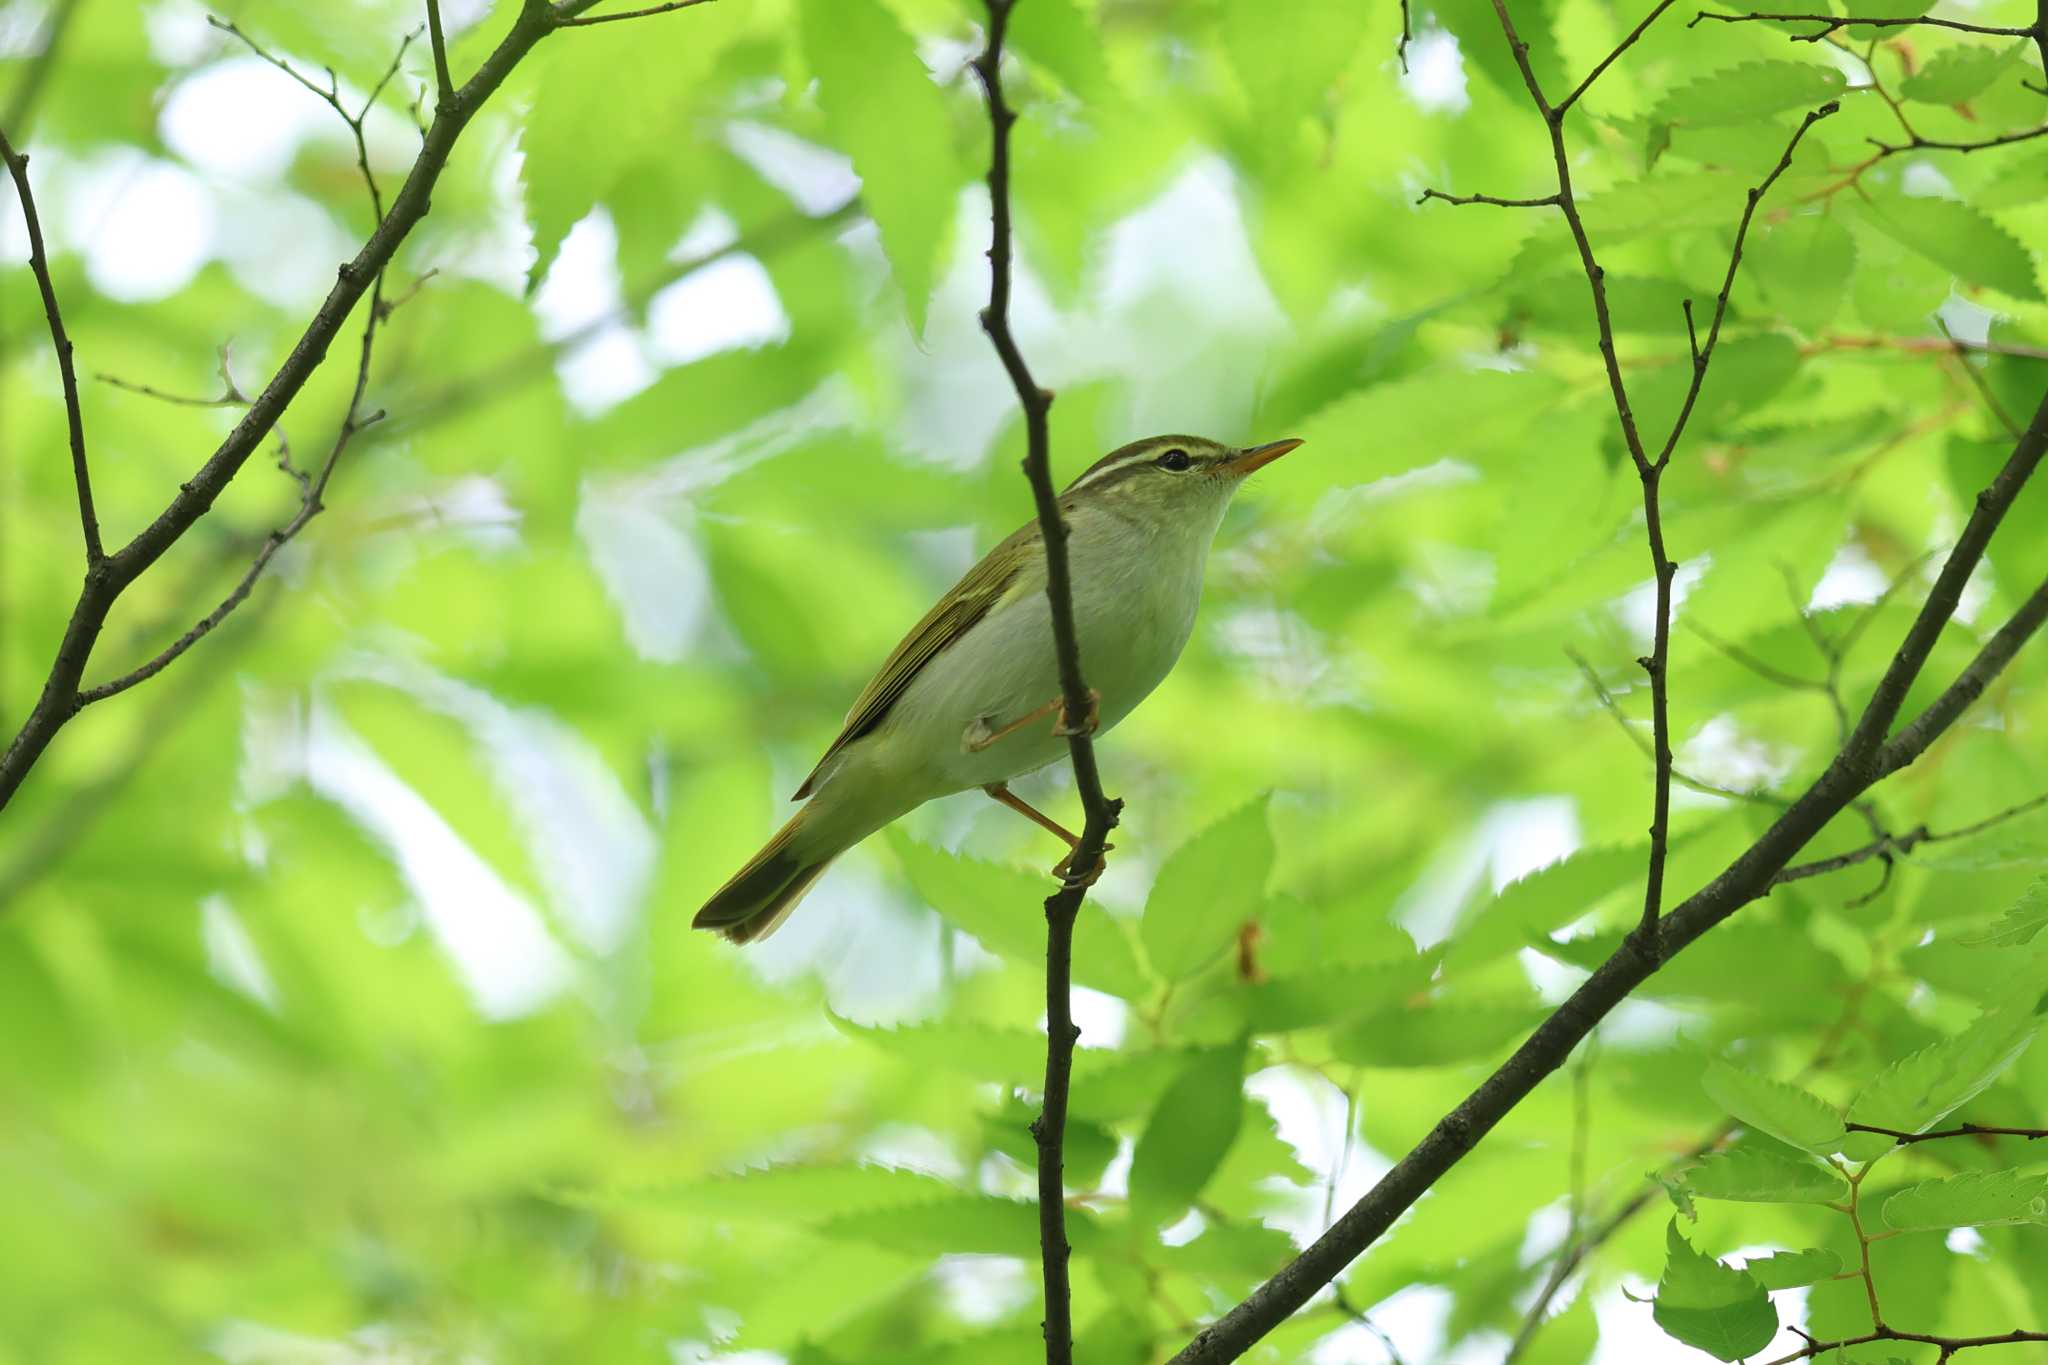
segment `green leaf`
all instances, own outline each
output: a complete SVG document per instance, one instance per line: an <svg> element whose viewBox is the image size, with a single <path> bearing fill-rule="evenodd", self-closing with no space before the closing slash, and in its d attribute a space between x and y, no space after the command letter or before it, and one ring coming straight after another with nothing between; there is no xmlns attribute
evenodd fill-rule
<svg viewBox="0 0 2048 1365"><path fill-rule="evenodd" d="M2048 923L2048 876L2043 876L2029 885L2018 900L2004 911L1999 920L1988 927L1959 936L1956 943L1968 946L2013 947L2028 944Z"/></svg>
<svg viewBox="0 0 2048 1365"><path fill-rule="evenodd" d="M779 1165L675 1185L630 1187L567 1196L576 1202L599 1207L627 1206L641 1203L684 1209L720 1217L808 1223L913 1201L950 1199L961 1194L958 1187L935 1177L907 1169L869 1164L847 1165Z"/></svg>
<svg viewBox="0 0 2048 1365"><path fill-rule="evenodd" d="M1051 72L1071 91L1086 99L1100 99L1114 90L1105 57L1102 37L1091 11L1085 13L1075 0L1033 0L1013 10L1008 32L1008 46Z"/></svg>
<svg viewBox="0 0 2048 1365"><path fill-rule="evenodd" d="M961 177L945 102L907 33L879 0L800 0L801 28L805 59L819 80L819 97L832 143L850 156L862 182L862 204L876 223L914 331L922 333L940 246L951 217Z"/></svg>
<svg viewBox="0 0 2048 1365"><path fill-rule="evenodd" d="M1847 1184L1835 1170L1810 1158L1770 1144L1748 1143L1709 1156L1685 1174L1685 1183L1693 1195L1702 1198L1741 1202L1784 1203L1836 1203L1847 1196Z"/></svg>
<svg viewBox="0 0 2048 1365"><path fill-rule="evenodd" d="M866 1242L891 1250L921 1256L968 1254L1036 1256L1039 1234L1036 1204L989 1195L959 1195L945 1199L870 1210L830 1219L818 1226L822 1234L843 1240ZM1069 1237L1079 1244L1093 1227L1078 1210L1068 1210Z"/></svg>
<svg viewBox="0 0 2048 1365"><path fill-rule="evenodd" d="M1909 100L1944 105L1961 103L1983 92L2016 63L2029 44L2023 39L2002 49L1979 45L1960 45L1939 51L1919 70L1903 80L1898 87L1899 96Z"/></svg>
<svg viewBox="0 0 2048 1365"><path fill-rule="evenodd" d="M1746 1262L1743 1269L1767 1290L1778 1290L1803 1286L1826 1280L1841 1272L1843 1263L1838 1253L1825 1249L1806 1249L1794 1252L1779 1252L1767 1257Z"/></svg>
<svg viewBox="0 0 2048 1365"><path fill-rule="evenodd" d="M1267 800L1261 796L1192 837L1165 860L1147 899L1139 931L1154 970L1171 981L1190 975L1226 949L1261 901L1273 861L1273 843L1267 824Z"/></svg>
<svg viewBox="0 0 2048 1365"><path fill-rule="evenodd" d="M1680 1233L1675 1217L1667 1228L1667 1260L1653 1307L1654 1321L1673 1338L1731 1363L1762 1350L1778 1331L1778 1317L1763 1286L1749 1274L1695 1251Z"/></svg>
<svg viewBox="0 0 2048 1365"><path fill-rule="evenodd" d="M1716 1061L1709 1064L1701 1079L1708 1095L1744 1125L1794 1147L1821 1154L1835 1151L1845 1132L1840 1114L1826 1102L1797 1086Z"/></svg>
<svg viewBox="0 0 2048 1365"><path fill-rule="evenodd" d="M1240 1045L1198 1052L1161 1097L1136 1145L1129 1181L1134 1216L1155 1224L1173 1220L1197 1197L1233 1144L1243 1121L1243 1069L1246 1049Z"/></svg>
<svg viewBox="0 0 2048 1365"><path fill-rule="evenodd" d="M1049 877L934 849L892 829L888 837L918 895L941 916L972 935L992 953L1037 966L1043 965L1045 950L1044 900L1057 889ZM1084 908L1076 923L1072 973L1077 983L1129 999L1142 998L1151 989L1120 921L1091 905Z"/></svg>
<svg viewBox="0 0 2048 1365"><path fill-rule="evenodd" d="M1989 1010L1969 1029L1893 1062L1864 1088L1849 1108L1848 1117L1851 1122L1910 1133L1923 1132L1990 1085L2024 1052L2041 1023L2030 999ZM1855 1160L1870 1160L1893 1146L1893 1140L1880 1134L1855 1133L1841 1149Z"/></svg>
<svg viewBox="0 0 2048 1365"><path fill-rule="evenodd" d="M2033 256L2021 241L1985 214L1967 204L1950 199L1893 195L1871 200L1862 207L1863 218L1874 227L1967 283L1995 289L2020 300L2043 301Z"/></svg>
<svg viewBox="0 0 2048 1365"><path fill-rule="evenodd" d="M1885 1224L1900 1231L2048 1222L2048 1175L2026 1174L2013 1170L1968 1173L1927 1181L1893 1194L1882 1207Z"/></svg>
<svg viewBox="0 0 2048 1365"><path fill-rule="evenodd" d="M1848 230L1831 217L1816 214L1804 214L1787 219L1754 237L1743 264L1768 303L1794 325L1809 333L1818 332L1838 314L1856 266L1856 243Z"/></svg>
<svg viewBox="0 0 2048 1365"><path fill-rule="evenodd" d="M1396 961L1332 968L1321 971L1272 978L1243 987L1245 1024L1257 1033L1282 1032L1323 1025L1367 1011L1383 1009L1427 987L1433 967L1434 958L1417 955Z"/></svg>
<svg viewBox="0 0 2048 1365"><path fill-rule="evenodd" d="M698 86L710 72L737 18L717 15L714 7L690 16L690 23L673 26L598 25L578 31L575 42L548 45L535 59L543 66L523 138L523 179L537 257L529 270L529 288L544 280L569 229L599 203L628 187L645 194L647 178L675 174L672 137L678 127L687 126ZM683 203L667 205L670 240L680 236L693 211Z"/></svg>
<svg viewBox="0 0 2048 1365"><path fill-rule="evenodd" d="M1286 111L1296 116L1322 101L1325 91L1357 56L1368 18L1367 9L1348 0L1230 0L1222 15L1223 50L1236 68L1254 110ZM1276 133L1291 133L1284 120L1276 120Z"/></svg>
<svg viewBox="0 0 2048 1365"><path fill-rule="evenodd" d="M1386 1067L1433 1067L1490 1055L1527 1035L1549 1012L1543 1008L1516 1003L1494 1004L1459 1001L1430 1001L1417 1003L1407 1002L1366 1015L1343 1027L1331 1040L1338 1057L1358 1065Z"/></svg>
<svg viewBox="0 0 2048 1365"><path fill-rule="evenodd" d="M846 1035L872 1044L924 1070L949 1070L981 1080L1012 1086L1030 1085L1042 1079L1045 1062L1046 1040L1042 1033L1001 1029L953 1020L889 1027L864 1026L834 1014L830 1016L832 1024Z"/></svg>
<svg viewBox="0 0 2048 1365"><path fill-rule="evenodd" d="M1744 123L1789 109L1817 107L1841 92L1847 79L1834 67L1798 61L1776 60L1746 63L1712 72L1670 92L1657 106L1652 118L1663 122L1700 125Z"/></svg>
<svg viewBox="0 0 2048 1365"><path fill-rule="evenodd" d="M1640 880L1644 853L1642 844L1600 848L1582 848L1511 883L1455 932L1445 959L1447 971L1453 972L1486 962L1527 946L1531 935L1545 935L1581 917L1622 886Z"/></svg>

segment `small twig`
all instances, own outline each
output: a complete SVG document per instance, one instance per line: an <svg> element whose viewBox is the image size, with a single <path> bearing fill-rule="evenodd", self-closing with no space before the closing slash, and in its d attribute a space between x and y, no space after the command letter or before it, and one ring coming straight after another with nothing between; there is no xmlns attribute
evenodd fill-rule
<svg viewBox="0 0 2048 1365"><path fill-rule="evenodd" d="M2033 29L1990 26L1930 17L1902 18L1857 18L1811 13L1763 13L1725 14L1702 11L1686 25L1689 29L1704 20L1732 23L1764 22L1813 23L1824 25L1820 30L1809 34L1788 34L1794 42L1817 42L1843 27L1869 27L1880 28L1930 26L1992 36L2031 37Z"/></svg>
<svg viewBox="0 0 2048 1365"><path fill-rule="evenodd" d="M1376 1339L1387 1356L1387 1365L1403 1365L1403 1359L1391 1337L1364 1311L1356 1307L1350 1300L1342 1284L1336 1282L1332 1287L1334 1301L1340 1312Z"/></svg>
<svg viewBox="0 0 2048 1365"><path fill-rule="evenodd" d="M1482 194L1459 196L1426 187L1416 201L1418 205L1433 199L1460 206L1478 204L1509 208L1525 208L1552 207L1558 205L1559 197L1555 194L1535 198L1523 199L1505 198Z"/></svg>
<svg viewBox="0 0 2048 1365"><path fill-rule="evenodd" d="M240 389L231 373L228 347L224 345L219 349L218 373L224 387L218 396L207 398L175 394L104 372L95 372L94 379L114 387L175 405L197 407L247 407L251 401Z"/></svg>
<svg viewBox="0 0 2048 1365"><path fill-rule="evenodd" d="M417 27L403 36L389 66L368 93L360 109L352 114L342 99L339 75L331 68L326 69L327 82L324 86L310 78L284 58L271 52L233 22L208 14L206 22L238 39L256 56L280 70L332 108L349 128L355 146L359 171L369 192L375 221L381 222L384 217L384 204L381 191L370 165L364 126L371 110L395 76L409 47L424 31Z"/></svg>
<svg viewBox="0 0 2048 1365"><path fill-rule="evenodd" d="M2048 1139L2048 1128L1986 1126L1967 1123L1948 1129L1914 1133L1896 1129L1850 1122L1843 1125L1848 1131L1869 1133L1892 1137L1901 1146L1930 1141L1961 1137L1984 1136L2004 1136L2019 1137L2031 1141Z"/></svg>
<svg viewBox="0 0 2048 1365"><path fill-rule="evenodd" d="M1688 628L1704 642L1739 665L1767 681L1788 689L1812 691L1826 691L1826 683L1787 673L1763 661L1736 644L1721 638L1696 622L1687 621Z"/></svg>
<svg viewBox="0 0 2048 1365"><path fill-rule="evenodd" d="M1401 35L1396 48L1397 58L1403 75L1408 74L1407 50L1412 38L1410 0L1400 0Z"/></svg>
<svg viewBox="0 0 2048 1365"><path fill-rule="evenodd" d="M72 344L65 327L51 275L41 226L27 172L29 156L16 151L4 131L0 129L0 155L15 186L29 241L29 263L41 297L64 396L70 450L88 573L97 571L105 557L94 504Z"/></svg>
<svg viewBox="0 0 2048 1365"><path fill-rule="evenodd" d="M1801 880L1839 870L1876 858L1888 859L1894 855L1903 855L1923 844L1955 841L1981 833L2048 804L2047 792L1963 827L1938 833L1930 831L1923 825L1901 835L1881 832L1867 844L1832 857L1787 867L1777 874L1773 884Z"/></svg>
<svg viewBox="0 0 2048 1365"><path fill-rule="evenodd" d="M269 534L233 589L212 611L145 663L109 681L80 691L77 702L81 708L115 696L157 675L215 629L246 600L276 554L324 509L323 497L342 453L356 434L385 418L382 410L366 414L360 411L367 386L377 329L388 316L390 308L381 297L381 278L373 285L361 340L356 380L343 421L317 476L309 476L291 463L288 448L280 438L279 466L301 486L300 504L293 518Z"/></svg>
<svg viewBox="0 0 2048 1365"><path fill-rule="evenodd" d="M1946 1361L1958 1351L1984 1347L2048 1341L2048 1332L2017 1330L2004 1334L1970 1337L1948 1337L1901 1331L1887 1327L1862 1335L1832 1340L1815 1340L1802 1331L1798 1333L1808 1343L1800 1349L1774 1359L1765 1365L1787 1365L1800 1360L1817 1358L1827 1353L1879 1341L1911 1342L1935 1346L1941 1350L1940 1361Z"/></svg>
<svg viewBox="0 0 2048 1365"><path fill-rule="evenodd" d="M710 0L667 0L667 2L642 9L591 16L571 17L559 12L554 21L557 27L587 26L653 16L671 12L710 2Z"/></svg>
<svg viewBox="0 0 2048 1365"><path fill-rule="evenodd" d="M2010 437L2017 439L2022 433L2023 429L2006 410L1990 387L1986 378L1968 358L1967 349L1957 342L1946 322L1937 316L1934 321L1950 345L1954 364L1977 391L1988 409Z"/></svg>
<svg viewBox="0 0 2048 1365"><path fill-rule="evenodd" d="M1670 8L1675 0L1660 0L1653 8L1622 41L1585 76L1579 84L1555 106L1555 114L1561 118L1590 88L1609 67L1643 36L1647 29Z"/></svg>
<svg viewBox="0 0 2048 1365"><path fill-rule="evenodd" d="M437 107L444 107L454 103L455 91L447 57L439 0L425 0L430 41L435 66Z"/></svg>
<svg viewBox="0 0 2048 1365"><path fill-rule="evenodd" d="M1649 741L1643 738L1589 661L1572 647L1566 647L1565 652L1580 670L1603 708L1616 722L1624 734L1646 758L1655 759ZM1782 808L1787 804L1781 799L1762 792L1741 790L1705 781L1674 768L1671 774L1672 780L1690 789L1707 795Z"/></svg>

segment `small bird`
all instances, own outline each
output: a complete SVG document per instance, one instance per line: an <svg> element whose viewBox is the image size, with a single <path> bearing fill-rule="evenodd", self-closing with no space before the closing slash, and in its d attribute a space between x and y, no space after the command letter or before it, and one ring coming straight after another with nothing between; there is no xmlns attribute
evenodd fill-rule
<svg viewBox="0 0 2048 1365"><path fill-rule="evenodd" d="M1078 719L1065 715L1052 632L1043 537L1036 519L1007 537L955 584L895 648L851 708L841 731L791 799L807 802L696 914L692 927L715 929L737 944L762 938L777 928L836 856L928 799L976 788L1076 847L1079 838L1011 792L1007 781L1047 766L1066 752L1068 734L1112 728L1164 679L1191 635L1211 543L1231 496L1248 475L1302 444L1293 438L1241 449L1194 436L1166 435L1135 441L1104 456L1059 493L1058 504L1067 527L1074 616L1083 673L1091 691L1091 714Z"/></svg>

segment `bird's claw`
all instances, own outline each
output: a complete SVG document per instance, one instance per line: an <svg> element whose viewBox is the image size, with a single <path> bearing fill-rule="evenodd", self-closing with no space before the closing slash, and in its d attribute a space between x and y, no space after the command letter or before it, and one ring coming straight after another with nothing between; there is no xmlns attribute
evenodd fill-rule
<svg viewBox="0 0 2048 1365"><path fill-rule="evenodd" d="M1067 737L1081 735L1093 735L1099 727L1099 715L1101 695L1097 689L1089 688L1087 714L1082 724L1078 726L1071 725L1063 698L1059 703L1058 715L1051 732L1054 737Z"/></svg>
<svg viewBox="0 0 2048 1365"><path fill-rule="evenodd" d="M1052 867L1051 873L1061 879L1064 887L1084 889L1091 887L1100 879L1106 869L1106 854L1114 849L1115 845L1105 843L1096 858L1093 867L1084 874L1076 874L1070 869L1076 849L1070 849L1067 855Z"/></svg>

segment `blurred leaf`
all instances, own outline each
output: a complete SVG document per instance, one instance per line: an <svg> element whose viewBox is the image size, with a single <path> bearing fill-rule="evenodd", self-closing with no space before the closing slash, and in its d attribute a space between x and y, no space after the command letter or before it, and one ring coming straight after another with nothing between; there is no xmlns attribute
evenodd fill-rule
<svg viewBox="0 0 2048 1365"><path fill-rule="evenodd" d="M1755 235L1745 253L1745 265L1769 304L1806 333L1818 332L1838 314L1856 267L1856 239L1832 217L1812 214L1788 218Z"/></svg>
<svg viewBox="0 0 2048 1365"><path fill-rule="evenodd" d="M1135 1217L1155 1224L1171 1220L1195 1200L1234 1142L1242 1122L1244 1101L1241 1091L1245 1053L1242 1045L1198 1052L1162 1095L1137 1143L1130 1175L1130 1195Z"/></svg>
<svg viewBox="0 0 2048 1365"><path fill-rule="evenodd" d="M1273 844L1267 823L1267 800L1258 798L1193 836L1168 857L1154 881L1139 926L1152 968L1168 979L1184 978L1220 954L1255 912L1272 868Z"/></svg>
<svg viewBox="0 0 2048 1365"><path fill-rule="evenodd" d="M1607 897L1641 875L1645 850L1641 844L1607 848L1582 848L1511 883L1456 931L1445 963L1448 971L1467 969L1524 947L1532 936L1545 935L1591 912Z"/></svg>
<svg viewBox="0 0 2048 1365"><path fill-rule="evenodd" d="M1956 941L1960 944L1970 946L2011 947L2028 944L2048 923L2048 876L2034 881L2016 902L2005 910L1998 921L1983 929L1960 936Z"/></svg>
<svg viewBox="0 0 2048 1365"><path fill-rule="evenodd" d="M1871 200L1863 209L1864 221L1967 283L1993 288L2020 300L2042 301L2032 252L1997 222L1968 204L1953 200L1892 195Z"/></svg>
<svg viewBox="0 0 2048 1365"><path fill-rule="evenodd" d="M1045 951L1044 901L1058 889L1050 878L935 850L892 831L888 838L918 894L944 918L976 937L990 951L1036 965L1043 963ZM1149 988L1120 922L1091 906L1085 907L1076 922L1073 967L1075 982L1132 999L1143 997Z"/></svg>
<svg viewBox="0 0 2048 1365"><path fill-rule="evenodd" d="M1657 107L1654 118L1673 123L1710 124L1742 122L1790 109L1817 107L1841 92L1847 81L1841 72L1833 67L1807 62L1781 60L1750 62L1713 72L1670 92Z"/></svg>
<svg viewBox="0 0 2048 1365"><path fill-rule="evenodd" d="M1778 1252L1768 1257L1750 1260L1744 1264L1743 1270L1769 1291L1803 1286L1831 1278L1842 1270L1843 1264L1839 1255L1827 1249L1808 1249L1794 1252Z"/></svg>
<svg viewBox="0 0 2048 1365"><path fill-rule="evenodd" d="M939 251L962 175L953 146L946 107L911 39L878 0L800 0L804 57L819 79L819 98L833 142L851 157L861 180L862 203L878 226L914 332L922 333Z"/></svg>
<svg viewBox="0 0 2048 1365"><path fill-rule="evenodd" d="M1905 99L1934 104L1958 104L1979 94L2015 65L2020 57L2029 50L2029 44L2023 39L2001 49L1988 46L1956 46L1937 52L1918 70L1906 76L1898 85L1898 93Z"/></svg>

